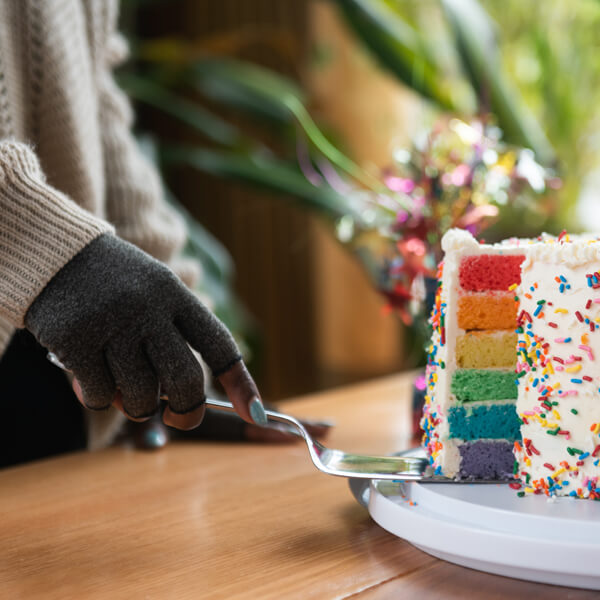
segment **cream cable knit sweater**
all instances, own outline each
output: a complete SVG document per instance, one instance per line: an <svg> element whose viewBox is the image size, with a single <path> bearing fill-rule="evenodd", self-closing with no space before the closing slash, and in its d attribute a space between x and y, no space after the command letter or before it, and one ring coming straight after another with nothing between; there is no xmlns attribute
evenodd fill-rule
<svg viewBox="0 0 600 600"><path fill-rule="evenodd" d="M129 103L112 78L112 70L126 55L126 44L116 32L117 0L1 0L0 5L0 354L4 351L15 328L22 327L27 309L48 282L71 258L96 237L111 230L161 260L171 264L188 284L193 279L194 269L189 265L176 265L176 257L187 236L182 221L163 201L159 177L142 156L131 134L132 113ZM98 446L108 442L118 423L111 414L94 414L89 445Z"/></svg>

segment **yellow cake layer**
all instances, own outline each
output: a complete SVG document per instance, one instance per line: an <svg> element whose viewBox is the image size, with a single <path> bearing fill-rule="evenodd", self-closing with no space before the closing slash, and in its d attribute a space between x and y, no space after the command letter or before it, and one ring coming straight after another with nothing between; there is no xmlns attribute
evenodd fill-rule
<svg viewBox="0 0 600 600"><path fill-rule="evenodd" d="M489 296L473 294L460 297L458 303L457 319L459 327L465 330L482 330L515 329L517 325L517 304L512 294L493 295Z"/></svg>
<svg viewBox="0 0 600 600"><path fill-rule="evenodd" d="M456 346L456 354L457 366L463 368L473 368L477 369L499 367L514 367L516 360L517 335L515 331L503 330L499 331L472 331L457 337Z"/></svg>

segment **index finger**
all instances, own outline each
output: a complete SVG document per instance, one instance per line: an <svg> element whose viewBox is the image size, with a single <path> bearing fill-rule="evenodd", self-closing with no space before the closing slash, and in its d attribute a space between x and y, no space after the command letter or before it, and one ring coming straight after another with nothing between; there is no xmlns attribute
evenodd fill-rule
<svg viewBox="0 0 600 600"><path fill-rule="evenodd" d="M258 389L253 379L242 360L240 360L226 372L218 376L218 378L236 411L246 422L261 425L267 425L267 420Z"/></svg>

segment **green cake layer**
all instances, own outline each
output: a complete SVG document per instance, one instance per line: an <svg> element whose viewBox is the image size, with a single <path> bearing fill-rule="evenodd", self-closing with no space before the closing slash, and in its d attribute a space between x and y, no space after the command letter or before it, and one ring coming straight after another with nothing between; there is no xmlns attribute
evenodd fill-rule
<svg viewBox="0 0 600 600"><path fill-rule="evenodd" d="M515 380L515 375L513 371L492 370L478 369L457 369L453 375L451 385L451 391L459 402L468 402L492 400L503 400L516 399L518 394L518 389Z"/></svg>
<svg viewBox="0 0 600 600"><path fill-rule="evenodd" d="M449 430L449 437L472 441L480 438L491 439L501 439L514 440L520 438L520 420L517 414L513 403L470 406L454 406L450 408L448 414Z"/></svg>

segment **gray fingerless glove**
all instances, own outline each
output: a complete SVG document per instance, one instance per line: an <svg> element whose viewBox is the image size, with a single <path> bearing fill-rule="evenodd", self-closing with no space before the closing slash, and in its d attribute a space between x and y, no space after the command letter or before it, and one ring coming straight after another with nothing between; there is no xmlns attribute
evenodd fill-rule
<svg viewBox="0 0 600 600"><path fill-rule="evenodd" d="M225 372L242 358L229 331L183 284L169 268L134 246L110 234L104 234L92 241L58 272L31 305L25 317L26 326L43 346L54 353L79 381L86 405L93 409L104 409L112 403L117 387L122 392L124 410L132 417L146 417L157 410L160 392L168 395L171 411L178 413L186 413L198 407L204 400L204 382L201 367L187 344L197 350L216 376Z"/></svg>

